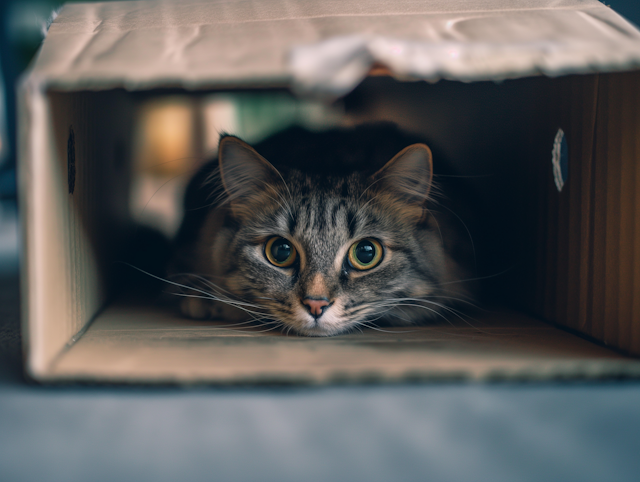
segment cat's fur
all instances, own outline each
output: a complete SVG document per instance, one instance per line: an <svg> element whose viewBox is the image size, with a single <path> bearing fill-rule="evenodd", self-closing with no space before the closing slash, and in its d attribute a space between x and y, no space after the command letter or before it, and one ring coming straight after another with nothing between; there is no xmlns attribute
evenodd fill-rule
<svg viewBox="0 0 640 482"><path fill-rule="evenodd" d="M176 240L176 255L170 271L171 280L190 287L182 289L182 312L191 318L254 319L304 335L334 335L359 327L385 322L397 324L414 323L441 317L451 317L453 304L471 297L472 245L468 233L434 178L430 150L416 138L388 123L314 133L297 127L252 147L233 136L221 137L218 159L209 164L193 179L187 193L185 220ZM350 246L364 238L375 238L385 247L381 264L367 271L354 270L345 259ZM265 257L265 243L273 236L285 237L298 251L297 261L289 268L274 267ZM319 318L313 317L304 298L325 299L330 303Z"/></svg>

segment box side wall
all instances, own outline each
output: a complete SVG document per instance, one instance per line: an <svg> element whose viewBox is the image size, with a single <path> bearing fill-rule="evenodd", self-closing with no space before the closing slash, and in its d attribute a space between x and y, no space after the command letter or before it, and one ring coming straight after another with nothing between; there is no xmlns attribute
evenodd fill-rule
<svg viewBox="0 0 640 482"><path fill-rule="evenodd" d="M34 377L44 375L53 359L98 312L107 298L109 273L113 268L113 253L118 250L120 229L115 227L127 217L129 153L132 117L131 103L123 92L62 94L42 92L34 88L25 100L23 143L27 143L21 152L22 221L24 228L25 249L23 255L25 282L23 286L23 322L27 336L28 369Z"/></svg>
<svg viewBox="0 0 640 482"><path fill-rule="evenodd" d="M471 83L445 82L430 84L415 82L397 82L388 78L370 78L345 99L345 106L349 120L353 123L376 121L393 121L408 131L420 134L431 148L435 168L442 163L450 166L468 192L458 192L467 208L457 212L471 232L475 249L481 291L493 301L519 309L531 306L531 295L535 290L535 274L538 267L535 259L536 235L539 229L537 217L540 210L540 186L542 171L551 174L551 151L557 126L549 125L557 79L538 77L509 81L499 84L488 82ZM448 181L442 177L435 182Z"/></svg>
<svg viewBox="0 0 640 482"><path fill-rule="evenodd" d="M541 206L541 215L544 225L539 234L539 269L537 281L537 312L546 318L591 336L609 345L634 354L640 355L640 209L637 205L640 201L640 94L640 72L561 78L554 95L556 105L551 122L566 131L569 148L569 178L561 193L555 187L550 171L545 172L541 183L544 201Z"/></svg>

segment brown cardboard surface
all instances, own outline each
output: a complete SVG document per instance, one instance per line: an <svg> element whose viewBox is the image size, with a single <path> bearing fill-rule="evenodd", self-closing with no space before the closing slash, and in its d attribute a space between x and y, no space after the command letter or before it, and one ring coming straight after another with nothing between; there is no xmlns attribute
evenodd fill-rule
<svg viewBox="0 0 640 482"><path fill-rule="evenodd" d="M597 338L607 344L635 354L640 354L640 345L637 335L640 317L637 307L639 290L638 265L640 246L638 239L638 199L640 188L638 174L640 115L639 72L584 77L572 77L559 80L556 95L557 106L551 120L566 131L570 154L569 179L562 192L556 191L549 169L541 162L545 178L542 185L547 194L541 215L546 221L544 243L538 247L543 253L544 278L539 278L544 296L542 313L544 317Z"/></svg>
<svg viewBox="0 0 640 482"><path fill-rule="evenodd" d="M239 2L182 0L178 2L143 1L67 4L50 28L32 77L48 86L67 89L100 89L122 87L134 90L168 86L207 88L295 86L299 90L343 95L358 84L377 61L400 77L420 79L494 80L544 74L555 76L570 73L625 70L640 65L640 33L612 10L596 0L483 0L459 1L433 0L359 1L274 0L267 3L245 0Z"/></svg>
<svg viewBox="0 0 640 482"><path fill-rule="evenodd" d="M123 233L122 227L128 216L128 159L131 137L132 106L124 92L113 91L94 95L88 93L78 94L48 93L42 96L34 95L26 101L28 132L21 151L20 176L21 212L26 250L23 254L23 324L25 328L30 369L38 373L95 314L106 302L113 253Z"/></svg>
<svg viewBox="0 0 640 482"><path fill-rule="evenodd" d="M529 317L511 311L497 310L485 312L466 323L460 321L427 326L384 328L385 332L370 330L326 338L287 336L263 326L243 327L216 322L198 322L177 317L166 310L141 306L114 305L100 315L78 341L55 360L45 378L51 380L79 380L116 382L235 383L289 383L392 382L414 380L461 379L490 380L537 380L640 376L640 363Z"/></svg>
<svg viewBox="0 0 640 482"><path fill-rule="evenodd" d="M637 73L622 75L610 75L602 76L607 80L602 84L599 94L603 106L597 116L601 126L597 131L596 141L605 145L606 157L595 160L606 167L606 203L598 206L603 212L604 226L607 236L605 240L604 253L605 279L595 280L595 289L605 286L603 316L593 327L594 332L601 334L605 343L636 353L640 353L640 346L633 346L628 335L630 326L634 323L640 323L640 318L635 319L627 308L640 291L640 286L634 283L630 267L634 258L640 255L640 245L637 232L634 238L632 228L638 215L636 193L640 190L640 186L632 182L640 153L634 150L633 143L640 129L638 116L628 115L629 109L637 110L640 106L640 99L637 94L640 77Z"/></svg>

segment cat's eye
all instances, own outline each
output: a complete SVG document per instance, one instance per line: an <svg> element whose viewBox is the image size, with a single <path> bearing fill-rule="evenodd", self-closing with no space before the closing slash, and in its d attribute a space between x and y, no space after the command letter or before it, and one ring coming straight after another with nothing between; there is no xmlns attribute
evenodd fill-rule
<svg viewBox="0 0 640 482"><path fill-rule="evenodd" d="M275 236L269 239L265 245L265 255L269 262L278 267L284 268L290 266L295 262L297 255L296 249L291 242L284 238Z"/></svg>
<svg viewBox="0 0 640 482"><path fill-rule="evenodd" d="M366 238L354 244L349 248L348 255L348 262L351 267L358 270L368 270L378 265L382 259L383 249L380 243L376 240L372 238Z"/></svg>

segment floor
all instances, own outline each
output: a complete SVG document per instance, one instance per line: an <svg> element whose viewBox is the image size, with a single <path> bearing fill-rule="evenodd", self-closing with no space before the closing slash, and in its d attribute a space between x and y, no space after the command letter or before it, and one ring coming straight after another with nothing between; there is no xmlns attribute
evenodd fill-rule
<svg viewBox="0 0 640 482"><path fill-rule="evenodd" d="M67 481L153 480L316 481L338 480L353 481L425 480L434 481L628 481L637 480L640 469L640 382L540 384L483 384L473 383L343 386L324 388L199 389L89 386L40 386L23 380L18 330L17 275L5 271L0 280L0 479L10 481L30 480Z"/></svg>

